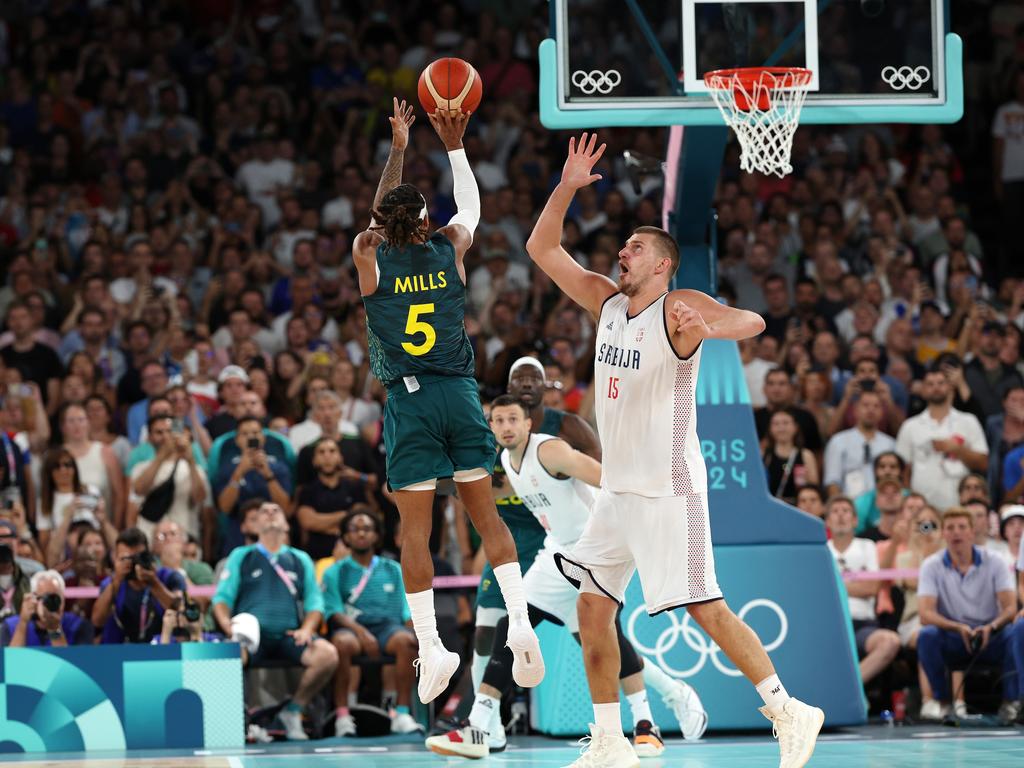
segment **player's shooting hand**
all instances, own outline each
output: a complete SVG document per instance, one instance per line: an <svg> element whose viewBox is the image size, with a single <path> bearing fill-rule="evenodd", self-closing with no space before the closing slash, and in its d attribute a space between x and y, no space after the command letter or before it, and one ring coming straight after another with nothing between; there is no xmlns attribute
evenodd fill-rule
<svg viewBox="0 0 1024 768"><path fill-rule="evenodd" d="M597 148L597 133L588 134L584 132L577 143L575 136L570 138L568 156L563 168L561 182L574 190L587 186L601 179L602 175L591 172L607 148L604 142Z"/></svg>
<svg viewBox="0 0 1024 768"><path fill-rule="evenodd" d="M470 117L470 113L466 113L459 110L444 110L438 109L428 116L429 120L448 151L452 151L462 148L462 139Z"/></svg>
<svg viewBox="0 0 1024 768"><path fill-rule="evenodd" d="M700 313L680 300L676 300L670 310L669 315L670 320L675 327L675 333L685 333L692 334L702 339L711 337L711 330Z"/></svg>
<svg viewBox="0 0 1024 768"><path fill-rule="evenodd" d="M403 150L407 148L409 137L409 130L415 119L412 106L403 99L400 103L396 96L393 100L394 115L389 118L392 129L392 147L397 150Z"/></svg>

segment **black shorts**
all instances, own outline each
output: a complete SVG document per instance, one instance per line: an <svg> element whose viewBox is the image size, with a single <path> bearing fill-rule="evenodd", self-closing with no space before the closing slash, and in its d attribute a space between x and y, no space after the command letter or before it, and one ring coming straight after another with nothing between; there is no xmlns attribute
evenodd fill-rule
<svg viewBox="0 0 1024 768"><path fill-rule="evenodd" d="M293 637L289 635L281 637L263 637L260 642L260 646L256 653L250 656L249 666L257 665L261 662L285 660L300 666L302 654L310 645L300 646L296 645Z"/></svg>
<svg viewBox="0 0 1024 768"><path fill-rule="evenodd" d="M870 636L881 628L877 621L873 620L852 620L856 644L858 652L862 655L867 655L866 645Z"/></svg>

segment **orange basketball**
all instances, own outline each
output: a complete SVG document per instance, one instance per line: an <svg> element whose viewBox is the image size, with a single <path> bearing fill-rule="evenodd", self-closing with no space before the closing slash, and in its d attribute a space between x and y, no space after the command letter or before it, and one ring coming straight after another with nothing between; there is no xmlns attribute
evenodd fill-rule
<svg viewBox="0 0 1024 768"><path fill-rule="evenodd" d="M475 112L482 98L482 84L479 74L471 64L459 58L442 58L430 64L421 74L418 84L418 97L425 111L431 114L438 108L448 110L459 109L463 112Z"/></svg>

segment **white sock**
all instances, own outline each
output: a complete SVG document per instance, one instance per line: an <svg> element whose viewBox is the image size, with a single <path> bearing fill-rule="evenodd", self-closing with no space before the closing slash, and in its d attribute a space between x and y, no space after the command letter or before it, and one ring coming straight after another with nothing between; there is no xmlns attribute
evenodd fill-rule
<svg viewBox="0 0 1024 768"><path fill-rule="evenodd" d="M615 702L599 704L595 703L593 706L595 718L595 724L604 731L605 735L623 737L619 702Z"/></svg>
<svg viewBox="0 0 1024 768"><path fill-rule="evenodd" d="M473 689L475 691L479 689L484 677L485 671L490 659L490 655L484 656L479 654L474 650L472 658L471 670L471 674Z"/></svg>
<svg viewBox="0 0 1024 768"><path fill-rule="evenodd" d="M647 720L653 724L653 717L651 713L646 690L642 690L635 693L626 695L627 701L631 709L634 727L642 720Z"/></svg>
<svg viewBox="0 0 1024 768"><path fill-rule="evenodd" d="M416 593L405 593L413 621L415 633L418 639L421 653L432 645L433 641L438 639L435 614L433 590L430 589Z"/></svg>
<svg viewBox="0 0 1024 768"><path fill-rule="evenodd" d="M495 711L500 708L500 700L491 696L477 692L476 697L469 718L470 725L481 730L488 731L491 725Z"/></svg>
<svg viewBox="0 0 1024 768"><path fill-rule="evenodd" d="M642 671L643 678L645 685L653 689L663 698L672 694L676 691L678 687L675 680L672 678L657 665L646 659Z"/></svg>
<svg viewBox="0 0 1024 768"><path fill-rule="evenodd" d="M495 707L491 721L488 726L487 731L490 736L495 736L498 734L504 734L504 725L501 718L501 710L500 705Z"/></svg>
<svg viewBox="0 0 1024 768"><path fill-rule="evenodd" d="M349 691L347 698L348 706L353 707L358 704L358 691Z"/></svg>
<svg viewBox="0 0 1024 768"><path fill-rule="evenodd" d="M769 713L775 716L781 713L787 701L791 698L782 684L777 674L774 674L756 685L757 691L762 698Z"/></svg>
<svg viewBox="0 0 1024 768"><path fill-rule="evenodd" d="M516 612L527 614L527 604L523 588L521 568L517 560L494 567L493 569L504 599L506 607L509 613Z"/></svg>

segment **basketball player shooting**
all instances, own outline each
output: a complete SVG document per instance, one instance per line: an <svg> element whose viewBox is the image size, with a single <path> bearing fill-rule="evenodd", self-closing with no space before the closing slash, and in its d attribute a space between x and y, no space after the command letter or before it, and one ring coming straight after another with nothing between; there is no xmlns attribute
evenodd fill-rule
<svg viewBox="0 0 1024 768"><path fill-rule="evenodd" d="M482 409L474 376L474 353L464 327L465 282L464 254L469 249L480 214L479 192L462 143L469 113L435 110L429 120L447 149L454 177L454 196L458 211L448 225L431 233L425 198L413 185L401 183L404 154L414 117L410 106L394 99L392 147L377 190L369 228L355 237L353 255L366 312L371 369L387 390L383 435L387 456L387 478L394 492L403 527L402 573L419 648L417 693L426 704L443 692L459 665L459 656L443 647L437 631L432 588L433 569L429 544L436 479L452 477L491 558L510 618L508 645L514 656L513 678L524 688L540 684L545 672L537 638L530 624L514 540L496 510L490 481L496 445Z"/></svg>
<svg viewBox="0 0 1024 768"><path fill-rule="evenodd" d="M652 615L683 607L757 689L765 704L760 710L770 721L781 746L780 768L801 768L811 756L825 714L789 696L756 634L728 608L717 582L711 544L706 469L697 435L695 390L704 339L739 340L759 335L766 325L758 314L721 305L710 296L695 290L668 290L679 263L678 245L666 231L646 225L635 229L619 253L620 282L584 269L560 246L564 218L576 191L602 178L592 171L606 148L584 132L578 143L572 138L563 172L526 245L531 257L565 293L597 320L595 370L597 424L603 447L602 484L583 534L570 552L555 556L563 575L579 587L578 616L586 670L595 713L589 748L572 766L638 766L636 754L622 732L618 698L619 650L613 620L634 572L638 570L647 610Z"/></svg>

